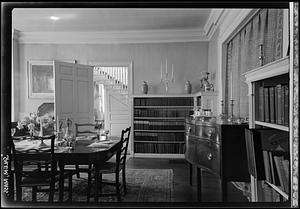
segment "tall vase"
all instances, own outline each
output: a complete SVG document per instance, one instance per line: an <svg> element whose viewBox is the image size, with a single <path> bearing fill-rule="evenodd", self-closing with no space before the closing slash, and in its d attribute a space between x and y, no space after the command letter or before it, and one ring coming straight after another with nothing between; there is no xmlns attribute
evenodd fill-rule
<svg viewBox="0 0 300 209"><path fill-rule="evenodd" d="M192 85L191 85L190 81L187 81L185 85L185 90L187 94L191 94L192 89Z"/></svg>
<svg viewBox="0 0 300 209"><path fill-rule="evenodd" d="M148 92L148 85L146 81L144 81L142 85L142 92L145 94L149 93Z"/></svg>

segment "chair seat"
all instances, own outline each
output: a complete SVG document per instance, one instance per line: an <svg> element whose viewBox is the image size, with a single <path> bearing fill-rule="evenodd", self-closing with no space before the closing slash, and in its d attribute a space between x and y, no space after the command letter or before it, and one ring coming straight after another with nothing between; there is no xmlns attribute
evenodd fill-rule
<svg viewBox="0 0 300 209"><path fill-rule="evenodd" d="M79 171L84 172L89 170L89 165L78 165L78 167Z"/></svg>

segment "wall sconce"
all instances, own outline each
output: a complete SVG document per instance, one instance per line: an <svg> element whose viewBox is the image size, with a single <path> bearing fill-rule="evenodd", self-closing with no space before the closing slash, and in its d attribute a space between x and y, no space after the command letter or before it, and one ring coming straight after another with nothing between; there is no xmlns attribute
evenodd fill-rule
<svg viewBox="0 0 300 209"><path fill-rule="evenodd" d="M263 44L260 44L259 47L259 55L258 59L260 60L260 66L263 66L264 62L263 46Z"/></svg>

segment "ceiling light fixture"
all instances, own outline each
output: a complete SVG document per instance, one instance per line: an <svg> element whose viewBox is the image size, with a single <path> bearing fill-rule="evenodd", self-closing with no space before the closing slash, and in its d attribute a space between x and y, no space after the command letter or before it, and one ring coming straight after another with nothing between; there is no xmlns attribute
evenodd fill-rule
<svg viewBox="0 0 300 209"><path fill-rule="evenodd" d="M51 16L50 19L55 20L59 20L60 18L56 16Z"/></svg>

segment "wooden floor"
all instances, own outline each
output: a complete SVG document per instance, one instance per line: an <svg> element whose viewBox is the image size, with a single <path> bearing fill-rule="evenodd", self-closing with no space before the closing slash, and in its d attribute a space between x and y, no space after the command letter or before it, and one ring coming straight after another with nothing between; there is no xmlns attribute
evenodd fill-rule
<svg viewBox="0 0 300 209"><path fill-rule="evenodd" d="M196 205L199 203L197 197L196 169L194 167L194 173L193 184L191 187L189 180L189 165L185 159L178 159L138 158L130 158L127 163L127 168L135 168L140 169L144 168L153 169L173 169L174 177L174 189L173 200L174 204L181 203ZM221 201L221 190L219 177L210 173L206 171L202 171L202 203L206 203L208 206L211 203L223 204ZM240 203L247 204L248 200L243 196L241 191L237 189L230 183L228 185L228 203Z"/></svg>
<svg viewBox="0 0 300 209"><path fill-rule="evenodd" d="M72 207L99 207L99 204L103 207L128 207L132 208L139 207L185 207L183 208L192 207L239 207L248 206L249 204L248 200L243 196L241 192L229 183L228 186L228 203L221 202L220 181L218 176L213 175L206 171L202 171L202 202L198 201L197 197L196 170L194 174L193 185L190 185L189 176L189 164L183 159L170 159L162 158L164 159L152 158L134 158L130 157L126 164L127 168L144 169L173 169L174 192L173 195L172 202L162 203L155 202L147 203L115 203L117 204L109 203L102 203L96 204L92 202L88 203L56 203L55 207L65 206ZM36 205L49 207L49 203L39 203ZM22 206L31 206L31 202L26 203L22 203ZM16 206L20 206L17 203Z"/></svg>

